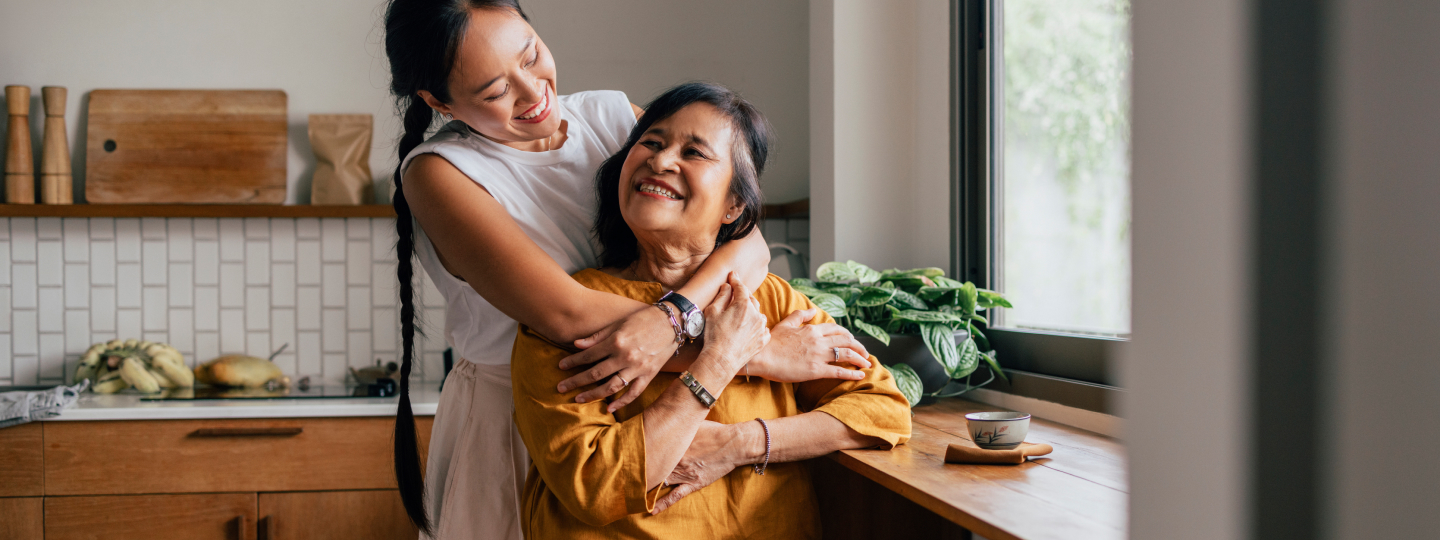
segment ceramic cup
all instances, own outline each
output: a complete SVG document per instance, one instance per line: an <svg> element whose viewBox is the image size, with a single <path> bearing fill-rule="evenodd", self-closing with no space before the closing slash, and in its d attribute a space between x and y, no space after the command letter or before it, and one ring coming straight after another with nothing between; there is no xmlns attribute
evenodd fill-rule
<svg viewBox="0 0 1440 540"><path fill-rule="evenodd" d="M975 444L982 449L999 450L1007 450L1017 448L1026 438L1031 415L1018 412L979 412L965 415L969 431Z"/></svg>

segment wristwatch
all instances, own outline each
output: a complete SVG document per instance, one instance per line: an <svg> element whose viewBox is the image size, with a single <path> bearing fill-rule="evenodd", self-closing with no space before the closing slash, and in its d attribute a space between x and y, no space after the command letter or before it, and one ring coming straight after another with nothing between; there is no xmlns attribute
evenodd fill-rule
<svg viewBox="0 0 1440 540"><path fill-rule="evenodd" d="M669 302L675 305L680 311L681 325L685 335L692 341L700 338L704 334L705 322L702 312L689 300L675 291L671 291L660 298L658 302Z"/></svg>
<svg viewBox="0 0 1440 540"><path fill-rule="evenodd" d="M690 390L705 408L712 408L716 400L703 385L700 384L689 371L684 371L679 378L680 382Z"/></svg>

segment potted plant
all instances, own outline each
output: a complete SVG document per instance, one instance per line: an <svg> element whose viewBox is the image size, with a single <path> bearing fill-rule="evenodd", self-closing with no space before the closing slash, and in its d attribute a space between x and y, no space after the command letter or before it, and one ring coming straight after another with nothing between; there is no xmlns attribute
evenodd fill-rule
<svg viewBox="0 0 1440 540"><path fill-rule="evenodd" d="M936 268L877 271L854 261L825 263L817 269L815 280L796 278L789 283L844 326L852 331L867 349L889 367L912 407L928 396L945 397L958 395L988 383L996 376L1005 378L983 333L975 327L975 322L989 323L977 312L996 307L1013 307L1001 294L945 277L943 270ZM969 384L969 378L984 361L991 377L978 385ZM967 382L959 391L942 394L949 382L962 379Z"/></svg>

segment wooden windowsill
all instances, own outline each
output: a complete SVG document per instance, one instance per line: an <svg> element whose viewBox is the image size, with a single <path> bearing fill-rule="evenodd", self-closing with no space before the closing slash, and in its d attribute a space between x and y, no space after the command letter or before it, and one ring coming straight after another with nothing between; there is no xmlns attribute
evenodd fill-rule
<svg viewBox="0 0 1440 540"><path fill-rule="evenodd" d="M158 217L191 218L201 217L230 218L262 217L285 218L315 217L320 218L378 218L396 216L391 205L378 204L341 206L337 205L262 205L228 204L205 205L199 204L76 204L72 205L20 204L0 204L0 217Z"/></svg>
<svg viewBox="0 0 1440 540"><path fill-rule="evenodd" d="M1054 453L1016 466L944 464L943 457L948 444L970 439L963 415L969 412L1003 410L993 406L960 399L949 399L915 408L911 440L891 451L855 450L834 453L830 459L962 527L991 540L1102 539L1126 538L1128 494L1125 451L1119 440L1037 418L1031 420L1028 442L1046 442L1054 447Z"/></svg>

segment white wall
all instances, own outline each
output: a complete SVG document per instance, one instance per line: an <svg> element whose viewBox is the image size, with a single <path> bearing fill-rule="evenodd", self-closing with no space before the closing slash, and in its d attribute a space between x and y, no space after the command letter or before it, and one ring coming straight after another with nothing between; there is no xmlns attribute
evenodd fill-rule
<svg viewBox="0 0 1440 540"><path fill-rule="evenodd" d="M670 86L691 80L710 80L737 90L766 114L776 131L779 141L761 184L768 202L786 202L809 197L809 144L807 3L802 0L607 0L521 0L533 25L553 51L558 67L558 85L563 93L588 89L624 90L633 102L641 106Z"/></svg>
<svg viewBox="0 0 1440 540"><path fill-rule="evenodd" d="M290 113L289 202L308 201L313 159L305 128L309 113L372 113L377 121L371 159L372 174L387 182L399 127L388 92L389 73L383 50L382 0L256 0L241 2L182 2L170 0L131 0L116 2L0 0L0 84L28 84L36 97L32 115L37 153L39 146L39 87L49 85L69 87L68 127L77 177L83 177L84 157L80 107L86 93L94 88L278 88L288 92ZM692 79L711 79L741 91L769 116L781 141L763 185L769 202L784 202L808 196L808 144L806 3L800 0L690 1L633 0L521 0L532 21L558 57L561 92L589 89L621 89L642 105L669 85Z"/></svg>
<svg viewBox="0 0 1440 540"><path fill-rule="evenodd" d="M811 49L811 237L812 267L829 260L853 259L878 268L933 266L948 268L950 252L949 75L949 4L941 0L899 0L888 2L855 2L835 0L815 0L810 3Z"/></svg>
<svg viewBox="0 0 1440 540"><path fill-rule="evenodd" d="M1133 338L1120 367L1130 471L1130 537L1138 539L1232 539L1245 537L1248 438L1246 377L1251 362L1246 320L1250 266L1247 241L1251 183L1249 156L1247 1L1216 0L1204 2L1135 2L1133 14L1134 65L1133 114Z"/></svg>

